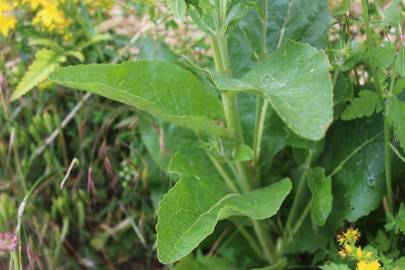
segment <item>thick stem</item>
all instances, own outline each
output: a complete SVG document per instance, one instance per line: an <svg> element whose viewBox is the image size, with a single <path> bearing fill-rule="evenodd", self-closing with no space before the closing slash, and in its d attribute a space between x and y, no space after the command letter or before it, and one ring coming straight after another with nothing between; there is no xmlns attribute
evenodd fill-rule
<svg viewBox="0 0 405 270"><path fill-rule="evenodd" d="M260 102L260 97L257 97L256 108L257 106L255 130L253 145L253 153L254 151L253 162L256 169L259 169L258 163L260 158L260 154L263 135L264 129L264 125L266 113L268 109L268 101L265 99L259 110ZM262 60L266 57L267 53L267 34L268 12L268 0L260 0L260 7L259 11L261 24L261 51L259 55L259 59Z"/></svg>
<svg viewBox="0 0 405 270"><path fill-rule="evenodd" d="M379 94L379 98L381 105L383 109L384 125L384 136L385 158L385 170L387 194L388 206L388 210L391 214L393 211L393 203L392 186L391 163L391 156L390 147L391 133L389 123L387 117L387 105L384 99L385 95L384 88L381 81L381 75L379 71L375 62L373 39L372 33L370 27L370 19L368 9L368 0L362 0L362 5L363 17L367 38L366 40L371 70L374 77L374 82Z"/></svg>
<svg viewBox="0 0 405 270"><path fill-rule="evenodd" d="M242 129L237 106L237 93L233 92L222 92L221 95L223 103L226 124L230 134L234 140L235 148L237 148L244 144L243 132ZM214 60L216 68L218 72L228 76L232 74L232 71L229 59L228 51L225 36L226 35L220 34L217 36L211 38L211 42L214 54ZM250 184L248 172L247 168L245 163L241 162L236 162L235 165L239 178L241 187L244 192L250 191Z"/></svg>
<svg viewBox="0 0 405 270"><path fill-rule="evenodd" d="M228 129L234 141L234 144L236 149L241 146L244 142L243 134L237 106L237 94L232 92L224 92L221 94L223 103L226 123ZM211 37L211 41L214 54L214 60L217 71L227 76L231 75L232 73L226 41L226 36L220 33L216 36ZM269 263L274 263L276 256L276 251L270 235L264 228L262 223L253 219L252 221L255 233L264 252L264 254ZM250 179L247 168L246 163L240 162L235 162L235 164L240 182L243 192L248 192L250 189Z"/></svg>
<svg viewBox="0 0 405 270"><path fill-rule="evenodd" d="M239 148L244 142L241 124L240 123L239 115L237 107L237 97L236 93L232 92L222 93L222 98L224 109L227 126L230 133L234 140L235 148ZM235 166L238 173L239 178L241 187L244 192L248 192L250 189L250 184L248 171L245 163L241 162L235 162Z"/></svg>

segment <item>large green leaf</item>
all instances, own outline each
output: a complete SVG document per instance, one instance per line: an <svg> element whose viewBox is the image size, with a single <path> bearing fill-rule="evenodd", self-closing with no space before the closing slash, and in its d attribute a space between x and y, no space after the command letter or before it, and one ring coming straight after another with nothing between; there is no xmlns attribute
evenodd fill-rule
<svg viewBox="0 0 405 270"><path fill-rule="evenodd" d="M136 62L127 62L120 64L103 64L81 65L62 68L52 73L49 77L57 83L68 87L88 91L144 110L155 116L178 125L190 128L197 131L223 135L224 131L215 121L222 118L223 112L219 99L210 93L203 84L195 75L175 64L161 61L138 61Z"/></svg>
<svg viewBox="0 0 405 270"><path fill-rule="evenodd" d="M268 0L268 6L267 45L269 52L274 50L288 40L293 40L307 43L318 48L324 47L325 33L329 26L332 18L328 9L326 0L315 1L295 0ZM243 74L252 67L253 62L258 59L262 45L263 39L260 19L257 11L253 9L240 21L236 28L229 32L229 48L232 65L234 68L234 74L238 77Z"/></svg>
<svg viewBox="0 0 405 270"><path fill-rule="evenodd" d="M333 119L333 97L331 79L329 73L329 63L326 55L322 52L308 45L299 43L292 41L288 41L283 47L270 54L265 60L259 63L245 76L241 79L228 78L224 78L214 74L213 77L214 82L220 90L227 91L231 90L235 91L254 92L265 96L283 121L287 124L288 127L298 135L306 139L313 140L319 140L324 137L326 131Z"/></svg>
<svg viewBox="0 0 405 270"><path fill-rule="evenodd" d="M161 202L158 212L157 236L158 259L163 263L172 263L185 256L198 246L200 242L213 232L218 221L233 216L247 216L254 219L264 219L275 215L292 187L289 179L284 179L270 186L258 189L245 194L230 193L226 185L213 174L187 158L180 155L175 155L169 167L170 172L181 175L181 180L166 194Z"/></svg>
<svg viewBox="0 0 405 270"><path fill-rule="evenodd" d="M255 66L252 70L244 79L260 88L271 104L290 129L300 136L310 140L318 140L324 137L326 131L333 119L333 102L332 85L329 73L329 63L326 55L322 52L308 45L297 43L293 41L288 41L284 46L273 53L264 61Z"/></svg>
<svg viewBox="0 0 405 270"><path fill-rule="evenodd" d="M325 148L323 162L327 172L331 172L338 168L332 178L334 201L335 206L331 214L341 220L354 221L368 214L379 206L381 200L385 193L384 162L384 150L383 137L381 133L382 122L380 117L372 117L365 119L361 119L348 122L337 122L333 127L328 135L327 139L328 143Z"/></svg>
<svg viewBox="0 0 405 270"><path fill-rule="evenodd" d="M325 32L329 27L332 18L328 9L327 0L312 1L304 0L271 0L269 3L269 29L268 42L270 47L274 49L280 43L282 43L289 39L306 43L316 47L324 47L325 40Z"/></svg>
<svg viewBox="0 0 405 270"><path fill-rule="evenodd" d="M60 64L66 60L65 56L55 51L47 49L40 49L36 54L34 60L21 80L18 84L16 89L13 93L11 99L15 100L26 94L29 91L48 77L48 75L58 68Z"/></svg>

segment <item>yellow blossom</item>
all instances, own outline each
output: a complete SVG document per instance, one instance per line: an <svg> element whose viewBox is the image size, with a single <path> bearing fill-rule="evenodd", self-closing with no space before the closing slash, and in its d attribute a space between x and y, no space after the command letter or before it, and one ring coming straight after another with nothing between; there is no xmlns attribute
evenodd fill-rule
<svg viewBox="0 0 405 270"><path fill-rule="evenodd" d="M41 7L33 20L33 24L35 25L42 26L49 31L57 31L62 32L66 26L67 26L68 22L63 12L61 12L55 4L49 3L45 5L41 5Z"/></svg>
<svg viewBox="0 0 405 270"><path fill-rule="evenodd" d="M63 12L59 9L58 5L58 1L52 0L23 0L23 3L28 3L33 11L37 11L37 13L33 20L33 24L44 28L49 31L53 32L57 31L61 33L68 24L68 22Z"/></svg>
<svg viewBox="0 0 405 270"><path fill-rule="evenodd" d="M356 251L356 257L359 259L363 257L363 252L361 247L359 246Z"/></svg>
<svg viewBox="0 0 405 270"><path fill-rule="evenodd" d="M8 12L13 10L13 6L7 2L3 0L3 1L0 0L0 12Z"/></svg>
<svg viewBox="0 0 405 270"><path fill-rule="evenodd" d="M13 6L6 1L4 0L0 0L0 32L3 36L7 36L10 30L11 30L15 27L16 23L16 19L11 13L13 10Z"/></svg>
<svg viewBox="0 0 405 270"><path fill-rule="evenodd" d="M374 260L369 262L363 261L365 260L360 260L357 264L357 269L360 270L377 270L381 269L381 265L378 261Z"/></svg>
<svg viewBox="0 0 405 270"><path fill-rule="evenodd" d="M353 252L353 248L349 245L346 245L344 246L344 250L347 254L351 254Z"/></svg>
<svg viewBox="0 0 405 270"><path fill-rule="evenodd" d="M337 240L340 245L343 245L347 243L353 244L360 239L360 232L356 229L352 228L348 228L345 232L342 233L337 236Z"/></svg>

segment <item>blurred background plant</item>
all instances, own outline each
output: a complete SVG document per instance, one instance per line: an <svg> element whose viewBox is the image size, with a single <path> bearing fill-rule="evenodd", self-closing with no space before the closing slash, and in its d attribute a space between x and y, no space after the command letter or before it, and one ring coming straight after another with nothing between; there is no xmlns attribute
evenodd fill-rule
<svg viewBox="0 0 405 270"><path fill-rule="evenodd" d="M177 53L192 51L196 58L200 55L199 36L184 34L191 31L187 26L179 27L174 19L165 14L166 9L151 1L27 0L0 0L0 222L0 233L11 233L20 236L21 246L12 252L12 266L16 269L76 269L83 268L106 269L159 269L155 255L154 216L156 204L170 184L166 176L151 160L140 137L139 127L141 114L103 99L84 94L48 91L56 87L46 80L47 75L61 65L84 63L115 62L139 58L157 58L175 54L162 43L176 42ZM9 250L0 248L0 269L9 269ZM19 99L24 94L32 89L36 89L29 96ZM176 39L179 30L182 34L183 39ZM197 40L190 45L190 37ZM159 128L157 124L154 129L158 135Z"/></svg>

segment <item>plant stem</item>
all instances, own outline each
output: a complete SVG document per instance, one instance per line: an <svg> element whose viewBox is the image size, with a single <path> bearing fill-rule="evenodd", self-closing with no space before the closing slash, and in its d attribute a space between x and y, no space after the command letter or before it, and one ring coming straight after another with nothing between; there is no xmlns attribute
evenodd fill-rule
<svg viewBox="0 0 405 270"><path fill-rule="evenodd" d="M260 244L263 250L265 257L268 261L270 263L275 263L277 260L277 255L276 248L273 242L271 237L264 227L262 223L258 220L251 219L252 223Z"/></svg>
<svg viewBox="0 0 405 270"><path fill-rule="evenodd" d="M294 218L298 209L298 208L302 194L304 190L305 184L305 179L307 172L307 171L310 167L312 159L312 152L309 152L306 158L305 162L303 166L303 171L298 181L299 181L296 193L294 197L290 212L289 213L285 227L285 234L283 237L283 249L287 243L290 236L293 233L291 229L291 225Z"/></svg>
<svg viewBox="0 0 405 270"><path fill-rule="evenodd" d="M257 255L262 258L265 259L263 255L262 254L260 247L255 240L247 230L241 225L236 222L233 222L233 223L238 230L242 235L248 242L251 247L256 254Z"/></svg>
<svg viewBox="0 0 405 270"><path fill-rule="evenodd" d="M260 8L258 11L260 19L261 25L261 46L260 59L264 59L267 54L267 33L268 13L268 0L261 0L260 3Z"/></svg>
<svg viewBox="0 0 405 270"><path fill-rule="evenodd" d="M254 152L254 158L253 160L255 165L257 165L259 161L260 157L261 147L264 129L265 121L265 119L269 104L267 100L264 100L261 109L257 123L256 131L255 134L253 150Z"/></svg>
<svg viewBox="0 0 405 270"><path fill-rule="evenodd" d="M391 163L391 153L389 144L391 139L391 132L389 123L387 117L387 105L384 99L385 95L384 88L381 82L381 75L375 63L375 59L373 43L373 38L372 33L370 29L370 19L368 9L368 0L362 0L362 9L363 17L367 38L366 40L369 57L369 60L372 74L374 77L374 82L379 94L380 103L383 109L384 125L384 136L385 158L385 172L388 206L388 212L391 213L393 212L393 203L392 186Z"/></svg>
<svg viewBox="0 0 405 270"><path fill-rule="evenodd" d="M221 94L223 103L226 123L226 125L234 141L234 144L236 149L244 143L243 133L239 116L237 105L237 93L231 92L222 92ZM226 41L226 35L220 31L217 35L211 37L211 42L213 50L215 66L218 72L226 76L230 76L232 73ZM269 263L275 262L276 257L276 252L271 237L265 229L262 223L256 220L252 220L253 227L265 256ZM246 163L242 162L235 162L235 166L238 173L239 180L243 192L248 192L250 189L250 179L247 168ZM221 15L224 12L220 12Z"/></svg>
<svg viewBox="0 0 405 270"><path fill-rule="evenodd" d="M222 92L221 95L223 103L225 118L227 127L230 133L233 138L234 142L236 148L240 147L244 142L243 133L239 116L237 105L237 93L233 92ZM220 35L211 38L211 42L214 54L214 59L216 68L218 72L228 76L232 74L227 47L225 40L225 35L219 34ZM245 163L241 162L235 162L235 166L238 173L241 187L244 193L250 190L250 184L248 172L247 168Z"/></svg>
<svg viewBox="0 0 405 270"><path fill-rule="evenodd" d="M254 166L258 171L258 163L259 163L261 147L264 129L264 125L266 113L267 112L269 103L265 98L262 105L260 110L259 108L261 103L260 101L261 99L258 95L256 103L256 120L254 136L253 143L253 162ZM261 26L261 41L262 45L261 50L259 55L259 59L262 60L265 58L268 52L267 47L267 34L268 12L268 0L261 0L260 3L260 8L258 11L260 16ZM259 170L257 174L259 176Z"/></svg>
<svg viewBox="0 0 405 270"><path fill-rule="evenodd" d="M214 156L207 151L206 152L207 154L216 169L222 177L224 180L227 186L229 187L232 192L236 193L240 193L238 189L235 185L233 181L231 179L228 174L223 167Z"/></svg>

